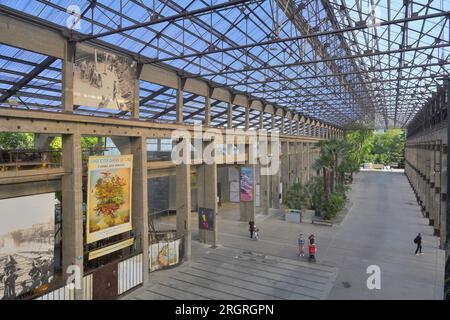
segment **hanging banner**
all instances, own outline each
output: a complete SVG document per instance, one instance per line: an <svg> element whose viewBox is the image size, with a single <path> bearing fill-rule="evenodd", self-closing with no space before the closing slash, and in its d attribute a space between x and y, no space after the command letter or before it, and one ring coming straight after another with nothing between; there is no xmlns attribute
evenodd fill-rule
<svg viewBox="0 0 450 320"><path fill-rule="evenodd" d="M54 193L44 194L0 200L0 300L10 300L31 292L45 291L53 278L54 270L54 244L55 222L55 206L56 202Z"/></svg>
<svg viewBox="0 0 450 320"><path fill-rule="evenodd" d="M240 201L243 202L248 202L253 201L253 168L251 167L241 167L240 174Z"/></svg>
<svg viewBox="0 0 450 320"><path fill-rule="evenodd" d="M87 228L86 232L87 238L86 242L90 243L132 230L131 217L131 193L132 173L133 155L122 155L120 156L99 156L89 157L88 172L87 214Z"/></svg>
<svg viewBox="0 0 450 320"><path fill-rule="evenodd" d="M149 247L149 266L150 272L166 268L175 265L179 263L179 255L180 239L170 241L151 244Z"/></svg>
<svg viewBox="0 0 450 320"><path fill-rule="evenodd" d="M91 107L113 109L121 111L131 111L134 103L135 95L135 87L137 83L137 63L130 58L122 56L97 48L82 44L77 44L75 59L74 82L74 105L87 106Z"/></svg>
<svg viewBox="0 0 450 320"><path fill-rule="evenodd" d="M214 230L214 210L209 208L199 208L198 211L199 230Z"/></svg>

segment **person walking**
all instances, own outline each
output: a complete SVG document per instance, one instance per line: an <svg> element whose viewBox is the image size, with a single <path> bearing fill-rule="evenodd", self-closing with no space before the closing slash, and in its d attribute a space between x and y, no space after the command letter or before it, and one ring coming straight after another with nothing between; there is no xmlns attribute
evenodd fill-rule
<svg viewBox="0 0 450 320"><path fill-rule="evenodd" d="M421 233L419 233L414 240L414 242L417 246L416 248L415 255L423 254L422 251L422 240Z"/></svg>
<svg viewBox="0 0 450 320"><path fill-rule="evenodd" d="M251 239L253 238L254 230L255 222L252 220L250 220L249 223L249 230Z"/></svg>
<svg viewBox="0 0 450 320"><path fill-rule="evenodd" d="M299 248L297 249L299 249L298 256L300 256L304 257L304 248L305 240L303 236L303 234L299 234L298 240L298 244Z"/></svg>

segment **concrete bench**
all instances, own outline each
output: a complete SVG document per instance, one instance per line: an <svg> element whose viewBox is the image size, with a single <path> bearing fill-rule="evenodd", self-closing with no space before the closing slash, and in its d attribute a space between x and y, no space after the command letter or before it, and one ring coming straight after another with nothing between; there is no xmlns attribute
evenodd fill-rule
<svg viewBox="0 0 450 320"><path fill-rule="evenodd" d="M328 220L318 219L312 219L312 224L314 224L330 226L330 227L334 225L333 224L332 222Z"/></svg>

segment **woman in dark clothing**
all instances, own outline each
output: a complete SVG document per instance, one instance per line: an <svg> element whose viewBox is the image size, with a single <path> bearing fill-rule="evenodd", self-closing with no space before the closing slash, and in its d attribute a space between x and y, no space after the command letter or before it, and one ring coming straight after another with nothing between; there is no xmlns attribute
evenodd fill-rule
<svg viewBox="0 0 450 320"><path fill-rule="evenodd" d="M254 228L255 223L252 219L251 221L250 219L249 224L250 237L253 238Z"/></svg>

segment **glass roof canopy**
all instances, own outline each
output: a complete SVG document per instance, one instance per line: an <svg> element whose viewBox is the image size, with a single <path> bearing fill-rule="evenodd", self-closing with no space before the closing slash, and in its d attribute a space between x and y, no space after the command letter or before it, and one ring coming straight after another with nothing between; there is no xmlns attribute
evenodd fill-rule
<svg viewBox="0 0 450 320"><path fill-rule="evenodd" d="M0 0L0 5L67 27L71 11L78 6L81 17L78 32L91 38L96 38L150 59L149 63L163 63L185 71L191 76L209 79L219 86L230 87L263 99L268 102L344 128L367 127L373 128L392 127L404 127L421 108L448 74L449 54L449 18L450 2L443 0L338 0L333 2L326 0L256 0L240 1L210 0L34 0L30 1ZM61 60L0 44L0 104L4 104L6 95L13 91L19 107L53 110L61 104ZM141 81L141 110L145 119L157 121L170 121L174 119L175 90ZM185 96L188 100L185 117L201 121L202 113L197 106L202 104L201 97ZM217 101L212 111L218 125L224 123L225 106ZM145 22L157 21L168 17L178 17L164 22L132 28ZM102 115L102 111L83 107L77 112ZM27 82L23 80L31 75L33 79Z"/></svg>

